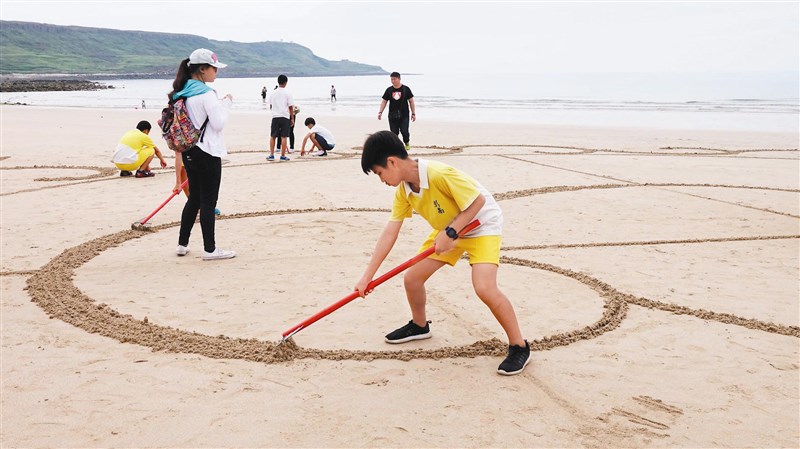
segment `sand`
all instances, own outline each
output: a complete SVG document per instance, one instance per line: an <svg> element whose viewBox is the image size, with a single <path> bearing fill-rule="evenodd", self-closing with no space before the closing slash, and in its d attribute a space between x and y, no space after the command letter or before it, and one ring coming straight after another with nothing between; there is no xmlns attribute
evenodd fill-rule
<svg viewBox="0 0 800 449"><path fill-rule="evenodd" d="M474 124L420 121L412 125L412 154L460 166L496 194L506 218L499 284L514 303L523 332L536 352L526 372L511 378L494 373L506 350L505 335L471 289L467 262L442 270L429 281L429 312L434 338L397 346L384 344L383 335L409 320L400 276L385 283L366 299L356 300L278 346L283 331L348 294L361 273L387 217L393 191L360 171L359 150L366 135L387 125L373 119L314 117L337 135L337 146L327 159L292 156L291 163L265 162L267 116L234 111L225 134L230 153L224 164L217 227L217 245L238 251L235 260L204 262L198 224L187 257L174 256L182 195L169 202L142 230L130 228L169 196L175 176L167 169L148 179L120 178L108 161L118 137L142 118L155 123L157 111L107 110L2 106L1 214L2 218L1 447L800 447L800 200L798 134ZM381 273L411 257L429 228L417 217L407 222Z"/></svg>

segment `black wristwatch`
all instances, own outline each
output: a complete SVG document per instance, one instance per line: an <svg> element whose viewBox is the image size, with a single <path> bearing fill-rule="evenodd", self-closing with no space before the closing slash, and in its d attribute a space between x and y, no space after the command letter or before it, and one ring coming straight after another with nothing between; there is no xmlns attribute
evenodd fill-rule
<svg viewBox="0 0 800 449"><path fill-rule="evenodd" d="M448 227L445 228L446 235L454 240L458 238L459 236L457 232L454 228L448 226Z"/></svg>

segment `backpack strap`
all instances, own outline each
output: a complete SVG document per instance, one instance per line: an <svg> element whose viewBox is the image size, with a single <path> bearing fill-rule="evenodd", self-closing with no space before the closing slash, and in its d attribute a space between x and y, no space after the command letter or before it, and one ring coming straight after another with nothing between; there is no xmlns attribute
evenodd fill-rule
<svg viewBox="0 0 800 449"><path fill-rule="evenodd" d="M203 142L204 135L209 121L208 115L207 117L200 129L200 137L199 141L202 142Z"/></svg>

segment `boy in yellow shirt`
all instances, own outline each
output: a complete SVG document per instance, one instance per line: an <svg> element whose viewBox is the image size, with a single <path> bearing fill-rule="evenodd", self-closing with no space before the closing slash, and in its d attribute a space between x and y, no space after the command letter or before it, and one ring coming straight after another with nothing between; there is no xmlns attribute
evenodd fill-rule
<svg viewBox="0 0 800 449"><path fill-rule="evenodd" d="M490 193L470 176L446 164L420 159L410 159L402 141L390 131L380 131L369 136L364 144L361 162L362 170L367 174L374 172L383 183L396 188L391 217L378 240L368 265L355 287L362 297L370 293L367 287L396 241L404 219L411 218L413 209L434 228L420 248L421 252L433 245L436 253L409 268L404 277L404 284L413 319L404 326L386 335L385 342L394 344L432 337L425 310L426 300L425 281L444 264L454 266L463 253L467 252L472 270L472 281L475 292L489 308L508 336L509 344L508 355L496 371L504 376L521 373L530 361L530 346L522 336L513 307L496 283L503 222L502 212ZM458 235L458 231L477 218L482 225L465 235Z"/></svg>
<svg viewBox="0 0 800 449"><path fill-rule="evenodd" d="M120 176L131 176L136 169L136 178L142 178L155 176L150 170L149 165L155 154L160 160L161 168L165 168L167 164L160 151L149 136L151 125L148 121L143 120L138 123L136 129L127 132L123 135L118 144L115 152L112 158L112 162L121 170Z"/></svg>

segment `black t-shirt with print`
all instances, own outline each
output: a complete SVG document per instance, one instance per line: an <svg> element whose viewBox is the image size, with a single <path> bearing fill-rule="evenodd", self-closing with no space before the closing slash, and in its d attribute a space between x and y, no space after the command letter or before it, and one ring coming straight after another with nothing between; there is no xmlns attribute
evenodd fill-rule
<svg viewBox="0 0 800 449"><path fill-rule="evenodd" d="M388 87L382 97L385 100L389 102L389 118L393 118L393 112L398 111L400 112L402 117L409 117L409 110L408 101L414 96L410 88L405 85L401 85L399 89L392 86Z"/></svg>

